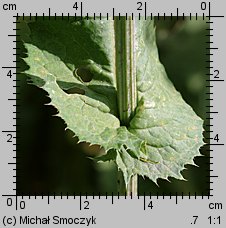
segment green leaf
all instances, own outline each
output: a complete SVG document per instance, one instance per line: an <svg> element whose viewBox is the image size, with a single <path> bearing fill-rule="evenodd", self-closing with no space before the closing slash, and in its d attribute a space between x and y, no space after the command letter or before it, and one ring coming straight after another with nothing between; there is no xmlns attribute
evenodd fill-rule
<svg viewBox="0 0 226 228"><path fill-rule="evenodd" d="M127 127L120 125L117 102L115 58L114 27L114 21L102 18L102 20L67 20L52 21L46 20L29 23L29 38L25 35L24 43L28 55L24 60L29 67L24 73L30 77L33 83L48 92L52 105L56 107L59 112L57 115L65 121L67 128L73 131L80 141L84 141L104 147L106 154L96 159L100 161L114 160L119 168L123 173L126 185L133 175L137 174L148 177L156 183L158 178L166 179L171 176L179 179L183 179L181 172L186 164L193 164L194 157L200 155L199 148L203 145L202 136L202 126L203 122L194 112L190 106L186 104L167 77L164 68L159 61L155 38L155 32L153 22L150 18L146 19L136 20L136 75L137 79L138 103L135 114Z"/></svg>

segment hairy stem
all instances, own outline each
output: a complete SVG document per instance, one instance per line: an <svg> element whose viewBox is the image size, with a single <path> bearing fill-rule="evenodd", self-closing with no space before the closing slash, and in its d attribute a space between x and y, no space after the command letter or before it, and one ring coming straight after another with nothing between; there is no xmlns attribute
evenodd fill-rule
<svg viewBox="0 0 226 228"><path fill-rule="evenodd" d="M121 125L125 126L129 126L129 123L134 114L137 103L136 77L135 44L135 31L134 33L135 25L134 20L130 17L127 18L123 17L116 17L114 21L115 37L115 47L116 51L115 56L115 63L117 87L118 103L119 114ZM135 195L137 194L137 176L132 177L130 182L127 188L122 189L122 184L123 180L122 175L119 175L119 185L120 193L130 195L130 194Z"/></svg>

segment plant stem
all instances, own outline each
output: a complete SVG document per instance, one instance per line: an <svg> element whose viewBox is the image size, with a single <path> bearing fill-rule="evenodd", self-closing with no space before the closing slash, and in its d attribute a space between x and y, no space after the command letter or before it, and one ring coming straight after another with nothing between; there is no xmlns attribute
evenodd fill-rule
<svg viewBox="0 0 226 228"><path fill-rule="evenodd" d="M137 103L136 77L136 68L135 37L135 32L134 34L135 24L131 17L126 18L124 17L116 17L114 21L115 37L115 47L116 51L115 56L115 63L117 87L118 103L119 113L119 117L122 125L128 127L130 121L134 114ZM120 189L121 189L120 193L124 195L125 191L127 195L137 195L137 176L132 177L127 189L122 190L122 185L123 179L122 175L119 175Z"/></svg>
<svg viewBox="0 0 226 228"><path fill-rule="evenodd" d="M135 176L132 176L129 183L126 191L127 195L131 195L132 193L132 196L136 196L137 195L138 187L138 182L137 184L138 180L138 176L137 175L133 175Z"/></svg>

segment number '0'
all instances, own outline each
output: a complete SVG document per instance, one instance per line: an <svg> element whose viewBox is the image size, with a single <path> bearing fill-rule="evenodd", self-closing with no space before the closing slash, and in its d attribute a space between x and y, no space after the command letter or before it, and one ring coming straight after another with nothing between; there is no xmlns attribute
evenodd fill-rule
<svg viewBox="0 0 226 228"><path fill-rule="evenodd" d="M206 10L207 6L206 2L201 2L201 10Z"/></svg>

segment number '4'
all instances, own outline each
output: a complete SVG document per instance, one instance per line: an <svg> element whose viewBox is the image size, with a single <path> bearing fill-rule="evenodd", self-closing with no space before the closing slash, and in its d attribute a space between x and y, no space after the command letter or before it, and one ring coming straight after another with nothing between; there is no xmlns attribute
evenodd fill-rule
<svg viewBox="0 0 226 228"><path fill-rule="evenodd" d="M7 74L7 76L11 78L12 77L12 73L10 69Z"/></svg>
<svg viewBox="0 0 226 228"><path fill-rule="evenodd" d="M78 2L75 2L73 6L74 9L78 10Z"/></svg>
<svg viewBox="0 0 226 228"><path fill-rule="evenodd" d="M214 138L214 140L218 142L219 141L219 137L217 133Z"/></svg>
<svg viewBox="0 0 226 228"><path fill-rule="evenodd" d="M148 208L153 209L153 204L151 200L148 205Z"/></svg>

